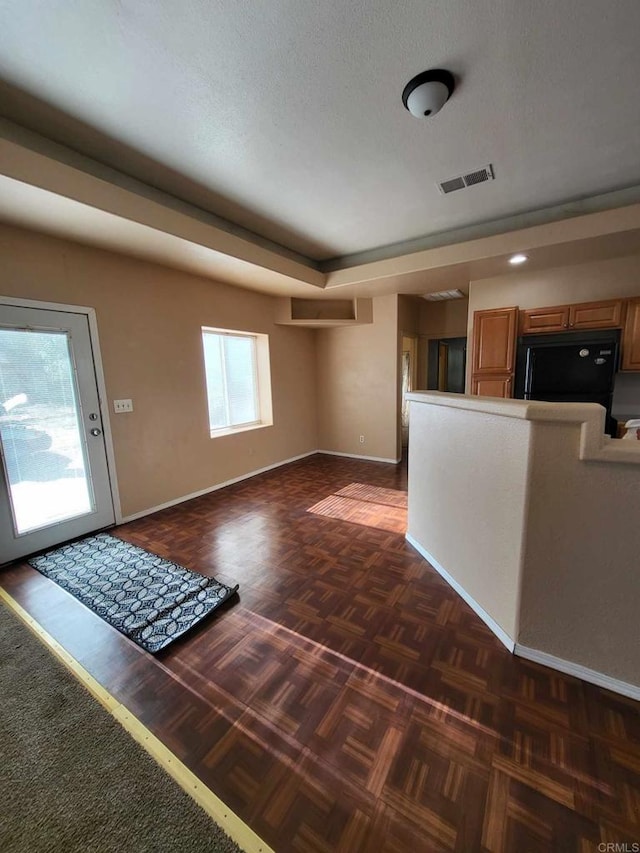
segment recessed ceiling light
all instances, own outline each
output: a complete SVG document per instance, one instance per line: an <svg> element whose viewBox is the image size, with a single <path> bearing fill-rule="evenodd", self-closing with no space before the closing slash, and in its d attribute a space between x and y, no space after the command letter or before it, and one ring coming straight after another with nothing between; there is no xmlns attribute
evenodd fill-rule
<svg viewBox="0 0 640 853"><path fill-rule="evenodd" d="M529 260L527 255L519 253L514 255L508 260L511 265L519 265Z"/></svg>

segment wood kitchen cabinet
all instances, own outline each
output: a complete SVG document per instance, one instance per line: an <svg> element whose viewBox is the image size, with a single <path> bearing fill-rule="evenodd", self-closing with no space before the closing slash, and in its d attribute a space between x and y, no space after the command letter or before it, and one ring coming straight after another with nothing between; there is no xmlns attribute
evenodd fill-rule
<svg viewBox="0 0 640 853"><path fill-rule="evenodd" d="M518 321L518 307L481 311L474 312L472 356L472 394L488 396L511 397L513 392L513 378L515 367L516 340Z"/></svg>
<svg viewBox="0 0 640 853"><path fill-rule="evenodd" d="M520 334L531 334L572 330L578 330L618 328L623 325L624 313L624 301L619 299L531 309L520 311Z"/></svg>
<svg viewBox="0 0 640 853"><path fill-rule="evenodd" d="M580 303L569 306L569 328L573 330L616 328L623 326L624 301L620 299L596 302Z"/></svg>
<svg viewBox="0 0 640 853"><path fill-rule="evenodd" d="M503 375L489 374L485 375L479 374L472 375L471 391L472 395L508 398L512 397L513 391L513 374L507 374Z"/></svg>
<svg viewBox="0 0 640 853"><path fill-rule="evenodd" d="M520 334L526 334L543 333L548 332L563 331L568 328L569 320L569 305L561 305L545 308L525 309L520 312Z"/></svg>
<svg viewBox="0 0 640 853"><path fill-rule="evenodd" d="M513 396L516 353L516 336L519 328L520 335L540 334L556 332L623 328L621 370L640 372L640 297L630 299L614 299L530 309L519 311L517 307L478 311L474 312L472 351L471 393L475 395L509 398Z"/></svg>
<svg viewBox="0 0 640 853"><path fill-rule="evenodd" d="M517 314L518 308L495 309L474 312L473 338L472 374L489 372L494 373L512 373L514 363L517 325Z"/></svg>
<svg viewBox="0 0 640 853"><path fill-rule="evenodd" d="M636 298L628 301L627 306L627 315L622 340L622 355L621 370L626 371L640 371L640 298Z"/></svg>

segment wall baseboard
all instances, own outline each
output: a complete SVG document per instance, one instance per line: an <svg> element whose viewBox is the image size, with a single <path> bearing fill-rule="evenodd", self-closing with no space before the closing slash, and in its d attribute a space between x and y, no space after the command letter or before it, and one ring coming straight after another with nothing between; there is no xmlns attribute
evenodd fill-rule
<svg viewBox="0 0 640 853"><path fill-rule="evenodd" d="M472 609L509 651L522 658L551 668L632 699L640 701L640 686L634 685L548 653L533 649L515 642L481 606L408 531L405 536L406 541L426 560ZM398 464L399 460L385 458L364 456L325 450L313 450L247 473L240 476L123 518L121 523L132 521L212 492L260 474L317 454L321 454L351 458L362 460Z"/></svg>
<svg viewBox="0 0 640 853"><path fill-rule="evenodd" d="M124 524L204 495L268 471L313 455L322 454L352 458L367 461L381 462L393 464L397 464L402 460L358 455L325 450L313 450L306 453L295 456L256 470L251 471L237 477L189 494L180 497L156 506L123 517L118 523Z"/></svg>
<svg viewBox="0 0 640 853"><path fill-rule="evenodd" d="M636 700L640 700L640 687L611 677L581 665L529 647L516 643L514 653L518 656L530 661L544 665L569 675L576 677L600 687Z"/></svg>
<svg viewBox="0 0 640 853"><path fill-rule="evenodd" d="M436 570L443 578L475 612L509 651L513 653L516 644L514 639L510 637L486 611L466 591L439 563L432 555L428 552L407 532L405 538Z"/></svg>
<svg viewBox="0 0 640 853"><path fill-rule="evenodd" d="M548 667L635 700L640 700L640 687L609 676L581 665L535 649L530 648L515 642L489 615L411 535L407 533L405 538L436 570L476 613L502 642L509 651L522 658Z"/></svg>
<svg viewBox="0 0 640 853"><path fill-rule="evenodd" d="M401 460L399 457L398 459L370 456L325 450L319 449L321 450L315 451L320 454L344 457L365 461L382 462L392 464L398 464Z"/></svg>
<svg viewBox="0 0 640 853"><path fill-rule="evenodd" d="M246 473L237 477L189 494L180 497L164 503L127 516L122 518L122 524L141 518L154 513L218 490L250 478L260 474L316 454L318 451L313 450Z"/></svg>

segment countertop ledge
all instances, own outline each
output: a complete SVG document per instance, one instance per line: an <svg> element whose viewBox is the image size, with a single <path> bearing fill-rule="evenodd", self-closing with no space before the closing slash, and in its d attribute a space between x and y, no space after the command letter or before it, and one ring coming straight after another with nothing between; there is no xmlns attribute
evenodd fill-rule
<svg viewBox="0 0 640 853"><path fill-rule="evenodd" d="M546 402L484 397L431 391L425 392L417 391L406 394L406 399L411 402L488 414L528 421L578 423L582 424L579 459L586 461L640 465L640 441L634 442L628 440L612 439L604 434L605 409L598 404L576 403L550 403Z"/></svg>

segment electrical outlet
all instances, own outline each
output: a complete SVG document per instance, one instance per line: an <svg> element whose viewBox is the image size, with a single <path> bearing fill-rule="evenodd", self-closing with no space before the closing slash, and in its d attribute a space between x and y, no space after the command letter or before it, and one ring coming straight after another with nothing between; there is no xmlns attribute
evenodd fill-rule
<svg viewBox="0 0 640 853"><path fill-rule="evenodd" d="M364 444L365 442L365 437L364 435L360 435L359 438L359 443Z"/></svg>
<svg viewBox="0 0 640 853"><path fill-rule="evenodd" d="M114 400L113 403L115 413L132 412L133 410L133 403L131 399L123 399L119 400Z"/></svg>

